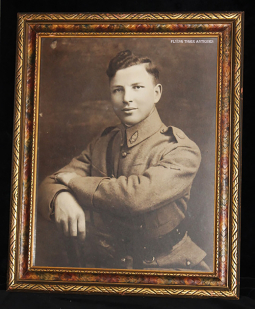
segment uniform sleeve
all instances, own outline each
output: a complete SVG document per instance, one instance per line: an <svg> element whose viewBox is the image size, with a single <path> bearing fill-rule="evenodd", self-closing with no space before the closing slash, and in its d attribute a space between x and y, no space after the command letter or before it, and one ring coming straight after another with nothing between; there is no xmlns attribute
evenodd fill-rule
<svg viewBox="0 0 255 309"><path fill-rule="evenodd" d="M52 175L46 178L41 184L38 191L38 199L37 197L38 205L38 210L45 218L49 219L52 212L52 207L51 203L57 194L62 191L70 191L69 188L62 184L56 183L54 175L63 172L76 172L79 176L84 178L91 175L91 155L93 147L94 142L93 142L77 157L75 158L66 166ZM98 184L102 179L95 179L91 181L91 186L92 188L94 183L94 189L98 188Z"/></svg>
<svg viewBox="0 0 255 309"><path fill-rule="evenodd" d="M201 159L199 148L191 141L187 146L184 142L178 143L163 155L158 165L149 167L142 175L132 175L128 177L122 176L118 178L102 179L95 191L95 177L81 177L73 178L69 183L69 187L74 193L77 199L81 203L86 203L86 207L97 209L110 211L118 216L133 215L150 211L168 204L189 193L191 185L199 167Z"/></svg>

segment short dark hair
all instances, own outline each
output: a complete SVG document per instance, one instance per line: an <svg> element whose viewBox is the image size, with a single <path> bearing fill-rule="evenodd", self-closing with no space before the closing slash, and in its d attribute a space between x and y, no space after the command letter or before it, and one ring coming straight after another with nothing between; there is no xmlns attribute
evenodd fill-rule
<svg viewBox="0 0 255 309"><path fill-rule="evenodd" d="M106 72L110 80L114 77L117 71L122 69L136 65L143 64L147 64L146 67L146 71L154 77L156 83L158 82L159 78L159 71L157 67L155 65L150 58L146 57L138 56L134 55L130 50L120 51L114 58L113 57L109 63L109 64L108 68Z"/></svg>

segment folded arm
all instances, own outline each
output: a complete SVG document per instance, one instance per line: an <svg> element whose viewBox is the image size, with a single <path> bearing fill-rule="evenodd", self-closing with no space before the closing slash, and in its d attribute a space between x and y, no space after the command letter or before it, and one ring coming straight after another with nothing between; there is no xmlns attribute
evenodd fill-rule
<svg viewBox="0 0 255 309"><path fill-rule="evenodd" d="M80 176L85 177L90 176L91 170L91 155L93 144L91 143L80 155L72 160L69 164L52 175L47 177L41 184L39 187L37 200L38 202L38 210L45 218L49 219L53 211L53 206L52 201L54 201L58 194L60 194L63 192L68 192L72 193L68 187L65 183L57 180L57 175L61 173L70 173L76 177Z"/></svg>
<svg viewBox="0 0 255 309"><path fill-rule="evenodd" d="M66 185L81 205L90 209L99 210L107 210L119 216L131 215L150 211L172 202L185 195L189 192L192 182L197 172L200 162L200 152L198 148L194 148L182 146L173 149L164 155L158 165L149 167L142 175L132 175L128 177L122 176L115 178L88 177L78 176L71 179Z"/></svg>

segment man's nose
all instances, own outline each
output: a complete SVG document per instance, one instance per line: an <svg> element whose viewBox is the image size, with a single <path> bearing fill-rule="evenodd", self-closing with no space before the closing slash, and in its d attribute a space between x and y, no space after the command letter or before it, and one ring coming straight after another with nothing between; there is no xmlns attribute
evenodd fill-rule
<svg viewBox="0 0 255 309"><path fill-rule="evenodd" d="M132 92L131 90L127 89L124 90L123 99L123 103L129 103L133 101Z"/></svg>

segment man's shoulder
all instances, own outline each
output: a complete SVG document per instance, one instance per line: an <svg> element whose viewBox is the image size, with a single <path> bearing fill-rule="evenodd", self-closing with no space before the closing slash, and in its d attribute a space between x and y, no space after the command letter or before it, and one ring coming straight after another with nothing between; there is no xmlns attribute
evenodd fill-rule
<svg viewBox="0 0 255 309"><path fill-rule="evenodd" d="M117 125L113 126L110 126L104 129L101 134L100 137L103 137L107 135L117 128Z"/></svg>
<svg viewBox="0 0 255 309"><path fill-rule="evenodd" d="M97 134L93 138L89 144L88 147L92 150L90 151L94 150L97 145L103 145L108 143L111 138L113 132L117 131L115 130L120 130L118 129L118 125L114 125L116 126L110 126L105 128L101 130L98 130Z"/></svg>
<svg viewBox="0 0 255 309"><path fill-rule="evenodd" d="M183 143L194 143L182 130L176 127L172 126L170 128L172 129L172 133L175 138L178 141L176 142Z"/></svg>
<svg viewBox="0 0 255 309"><path fill-rule="evenodd" d="M199 150L199 148L196 143L192 140L180 129L176 127L172 126L165 126L164 131L163 133L169 135L176 140L174 141L181 146L186 146L190 148L197 149Z"/></svg>

